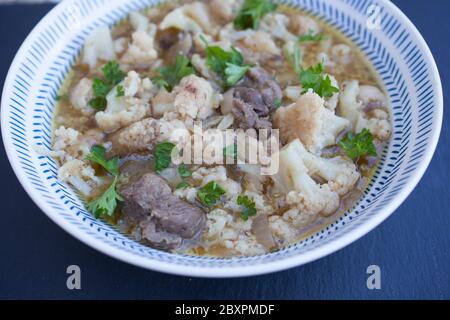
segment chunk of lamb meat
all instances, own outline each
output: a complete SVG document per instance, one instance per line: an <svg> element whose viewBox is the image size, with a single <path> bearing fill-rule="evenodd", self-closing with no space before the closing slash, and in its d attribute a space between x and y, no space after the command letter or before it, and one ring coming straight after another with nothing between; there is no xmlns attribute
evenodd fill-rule
<svg viewBox="0 0 450 320"><path fill-rule="evenodd" d="M276 107L276 102L282 99L282 92L280 87L264 69L255 66L248 71L242 83L234 89L233 96L233 107L232 111L240 128L247 129L251 128L260 129L268 129L272 127L271 122L265 117L269 116L270 111Z"/></svg>
<svg viewBox="0 0 450 320"><path fill-rule="evenodd" d="M124 186L120 191L125 200L123 210L124 217L128 222L139 226L141 230L141 238L153 247L164 250L171 250L179 248L188 242L193 242L197 240L204 229L206 221L205 213L200 209L173 195L169 186L161 177L149 172L136 181Z"/></svg>

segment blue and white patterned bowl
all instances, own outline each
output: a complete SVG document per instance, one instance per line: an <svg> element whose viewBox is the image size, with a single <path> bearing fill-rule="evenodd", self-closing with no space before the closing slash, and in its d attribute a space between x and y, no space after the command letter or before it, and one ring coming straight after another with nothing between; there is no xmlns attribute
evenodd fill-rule
<svg viewBox="0 0 450 320"><path fill-rule="evenodd" d="M64 184L57 180L57 164L53 159L39 155L34 150L35 145L51 148L51 132L55 98L62 82L79 54L86 36L95 28L104 24L113 25L130 12L160 2L158 0L65 0L49 12L30 34L15 57L5 83L1 104L1 122L4 144L13 169L24 188L41 209L55 222L75 237L102 252L129 263L154 270L175 274L206 277L231 277L261 274L301 265L329 254L351 243L374 228L385 219L401 204L414 188L427 168L437 144L442 121L443 105L442 88L435 62L425 42L417 30L404 14L388 0L285 0L284 3L299 7L320 18L341 31L355 42L369 58L383 80L391 101L394 126L393 137L387 151L383 154L381 163L363 196L351 210L326 228L295 245L273 253L253 257L226 259L188 256L163 252L146 247L132 240L109 225L95 219L86 211L77 196ZM371 13L381 14L381 29L372 29Z"/></svg>

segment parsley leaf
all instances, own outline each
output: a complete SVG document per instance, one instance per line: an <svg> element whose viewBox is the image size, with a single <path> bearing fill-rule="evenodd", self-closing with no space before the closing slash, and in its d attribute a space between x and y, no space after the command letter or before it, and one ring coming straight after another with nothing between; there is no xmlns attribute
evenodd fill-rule
<svg viewBox="0 0 450 320"><path fill-rule="evenodd" d="M162 142L157 145L155 149L154 155L155 167L155 172L159 172L169 167L172 161L172 152L175 147L176 147L175 144L168 142Z"/></svg>
<svg viewBox="0 0 450 320"><path fill-rule="evenodd" d="M110 61L102 68L103 78L104 79L96 78L93 81L93 85L94 99L90 100L89 105L97 111L101 111L105 110L107 104L106 97L108 93L112 90L112 88L122 81L125 76L124 72L121 71L119 65L116 61Z"/></svg>
<svg viewBox="0 0 450 320"><path fill-rule="evenodd" d="M339 145L349 157L353 160L366 155L373 156L377 156L376 148L373 142L373 137L371 133L368 129L364 128L360 133L355 135L351 131L339 142Z"/></svg>
<svg viewBox="0 0 450 320"><path fill-rule="evenodd" d="M255 207L255 202L247 196L243 196L239 195L237 199L237 204L244 207L243 211L241 211L241 218L246 221L251 216L252 216L256 215L257 211Z"/></svg>
<svg viewBox="0 0 450 320"><path fill-rule="evenodd" d="M198 190L197 195L197 196L202 204L211 207L218 201L219 201L222 195L225 194L225 190L218 185L216 181L212 181L207 184Z"/></svg>
<svg viewBox="0 0 450 320"><path fill-rule="evenodd" d="M183 78L191 74L194 74L194 70L191 65L189 59L182 55L178 54L176 57L175 64L171 66L160 67L155 70L160 74L151 80L159 87L163 87L170 92L181 80Z"/></svg>
<svg viewBox="0 0 450 320"><path fill-rule="evenodd" d="M205 38L201 36L201 38L206 45L206 51L207 63L210 68L224 79L225 84L228 86L232 86L238 82L252 66L244 64L244 60L242 55L236 48L232 47L231 51L227 51L222 48L218 46L209 46Z"/></svg>
<svg viewBox="0 0 450 320"><path fill-rule="evenodd" d="M117 205L117 200L122 201L124 200L116 190L117 181L117 177L115 177L113 182L108 188L101 196L94 200L90 202L88 202L86 206L88 210L94 214L95 218L99 218L101 215L105 215L112 216L114 212Z"/></svg>
<svg viewBox="0 0 450 320"><path fill-rule="evenodd" d="M191 187L190 184L185 181L180 182L176 187L176 190L186 189Z"/></svg>
<svg viewBox="0 0 450 320"><path fill-rule="evenodd" d="M224 71L225 77L225 82L227 86L232 86L238 82L245 74L251 67L250 65L240 66L234 64L228 63L226 63L226 67Z"/></svg>
<svg viewBox="0 0 450 320"><path fill-rule="evenodd" d="M282 99L278 98L276 98L273 102L274 106L276 109L280 107L282 103Z"/></svg>
<svg viewBox="0 0 450 320"><path fill-rule="evenodd" d="M337 88L333 86L329 75L323 75L323 63L318 63L318 64L307 69L301 69L300 74L300 81L304 89L302 94L306 93L310 89L311 89L323 98L330 97L335 93L340 91Z"/></svg>
<svg viewBox="0 0 450 320"><path fill-rule="evenodd" d="M236 160L238 156L237 151L237 146L236 144L232 144L232 145L227 146L223 148L223 152L224 156L232 158L235 160Z"/></svg>
<svg viewBox="0 0 450 320"><path fill-rule="evenodd" d="M191 177L192 173L184 164L182 164L178 166L178 172L181 178L187 178Z"/></svg>
<svg viewBox="0 0 450 320"><path fill-rule="evenodd" d="M100 165L111 174L117 176L119 173L118 163L119 159L118 157L114 157L108 160L106 160L105 155L105 149L103 146L99 145L95 145L91 148L91 152L86 157L86 159L94 163L96 163Z"/></svg>
<svg viewBox="0 0 450 320"><path fill-rule="evenodd" d="M326 37L324 34L320 33L318 33L314 34L312 30L308 30L310 31L308 33L298 37L298 41L301 43L308 42L318 42L322 41L326 39Z"/></svg>
<svg viewBox="0 0 450 320"><path fill-rule="evenodd" d="M116 97L121 97L125 95L124 87L122 85L118 85L116 88Z"/></svg>
<svg viewBox="0 0 450 320"><path fill-rule="evenodd" d="M234 21L234 25L236 29L246 29L250 28L257 29L263 16L267 14L276 10L277 5L269 0L245 0L245 1L240 10Z"/></svg>

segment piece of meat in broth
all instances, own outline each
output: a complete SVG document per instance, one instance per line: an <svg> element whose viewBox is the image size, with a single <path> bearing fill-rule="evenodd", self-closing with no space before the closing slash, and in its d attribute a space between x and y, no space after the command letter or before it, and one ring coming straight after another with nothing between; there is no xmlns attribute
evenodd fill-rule
<svg viewBox="0 0 450 320"><path fill-rule="evenodd" d="M165 250L171 250L179 248L185 243L190 241L193 242L199 238L205 226L206 218L204 212L199 208L186 202L173 195L169 186L162 178L155 174L149 173L143 176L137 181L123 187L120 191L125 200L123 211L126 220L139 225L141 229L141 238L153 247Z"/></svg>
<svg viewBox="0 0 450 320"><path fill-rule="evenodd" d="M282 96L281 88L265 70L259 67L254 67L249 70L241 84L234 89L233 96L233 107L232 111L237 121L239 127L245 129L253 128L258 129L269 129L272 125L270 121L263 117L267 117L272 109L276 107L277 101L281 100Z"/></svg>

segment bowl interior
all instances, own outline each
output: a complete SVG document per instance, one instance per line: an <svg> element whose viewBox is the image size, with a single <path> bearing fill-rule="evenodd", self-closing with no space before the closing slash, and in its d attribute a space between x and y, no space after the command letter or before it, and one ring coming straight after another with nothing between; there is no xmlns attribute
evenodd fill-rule
<svg viewBox="0 0 450 320"><path fill-rule="evenodd" d="M141 0L66 0L53 9L38 25L23 44L12 65L6 81L2 98L2 132L9 159L20 181L32 198L49 217L77 238L107 254L140 266L165 272L195 276L239 276L257 274L279 270L309 262L343 247L371 230L395 210L416 185L430 161L438 139L442 118L442 92L438 73L433 58L421 36L405 16L390 2L382 0L287 0L281 2L304 10L322 19L342 32L356 43L368 57L384 83L391 102L394 128L390 145L384 152L376 173L362 197L352 209L327 227L296 244L279 251L261 256L227 259L189 256L162 252L139 244L109 225L95 219L87 212L74 192L64 184L57 180L57 164L52 158L41 156L34 151L35 145L51 149L53 107L55 98L64 79L79 54L85 38L94 28L104 24L112 25L132 11L156 4L161 1ZM370 28L370 15L378 9L381 16L381 30Z"/></svg>

